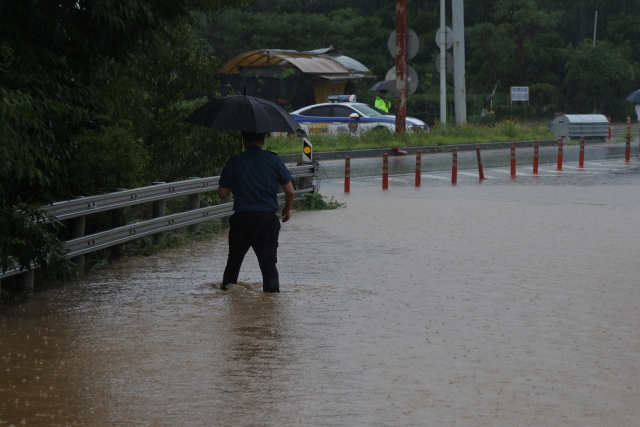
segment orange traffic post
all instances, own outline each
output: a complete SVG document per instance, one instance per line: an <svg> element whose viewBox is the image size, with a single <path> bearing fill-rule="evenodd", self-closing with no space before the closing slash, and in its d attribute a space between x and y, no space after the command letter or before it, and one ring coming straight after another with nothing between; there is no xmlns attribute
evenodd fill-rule
<svg viewBox="0 0 640 427"><path fill-rule="evenodd" d="M515 141L511 141L511 178L516 178L516 145Z"/></svg>
<svg viewBox="0 0 640 427"><path fill-rule="evenodd" d="M562 171L563 155L563 138L561 137L559 138L558 147L557 166L557 171Z"/></svg>
<svg viewBox="0 0 640 427"><path fill-rule="evenodd" d="M421 150L417 150L416 155L416 160L415 181L415 187L420 187L421 185Z"/></svg>
<svg viewBox="0 0 640 427"><path fill-rule="evenodd" d="M384 190L388 190L388 154L384 152L383 157L383 168L382 185L382 189Z"/></svg>
<svg viewBox="0 0 640 427"><path fill-rule="evenodd" d="M486 179L484 176L482 163L481 158L480 146L476 146L476 149L478 166L479 180L482 181Z"/></svg>
<svg viewBox="0 0 640 427"><path fill-rule="evenodd" d="M579 159L579 163L578 168L584 168L584 164L585 146L585 137L581 135L580 140L580 146Z"/></svg>
<svg viewBox="0 0 640 427"><path fill-rule="evenodd" d="M629 127L626 134L625 154L625 158L624 162L626 163L630 162L630 127Z"/></svg>
<svg viewBox="0 0 640 427"><path fill-rule="evenodd" d="M452 172L451 181L452 185L458 184L457 183L457 148L453 148L452 157Z"/></svg>
<svg viewBox="0 0 640 427"><path fill-rule="evenodd" d="M611 120L611 117L609 116L607 116L608 120L608 135L607 139L610 141L612 138Z"/></svg>
<svg viewBox="0 0 640 427"><path fill-rule="evenodd" d="M345 171L344 188L344 192L346 193L350 193L350 156L346 156L345 159Z"/></svg>
<svg viewBox="0 0 640 427"><path fill-rule="evenodd" d="M538 175L539 157L539 141L535 139L534 143L534 147L533 168L533 173L534 175Z"/></svg>

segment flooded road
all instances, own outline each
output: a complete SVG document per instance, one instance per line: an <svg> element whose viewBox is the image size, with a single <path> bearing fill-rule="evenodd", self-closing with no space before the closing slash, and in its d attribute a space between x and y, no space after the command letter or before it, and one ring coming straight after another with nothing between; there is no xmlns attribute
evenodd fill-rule
<svg viewBox="0 0 640 427"><path fill-rule="evenodd" d="M321 191L348 204L338 211L298 212L282 228L279 255L282 294L262 294L256 257L249 253L240 275L245 284L225 293L214 286L221 278L227 251L225 236L152 256L119 261L109 270L92 273L63 285L37 288L33 296L20 303L0 305L0 426L392 426L635 426L640 418L640 303L638 253L640 246L640 164L637 158L628 166L615 159L595 162L586 171L544 174L537 178L524 175L513 181L498 168L485 170L493 178L479 184L474 176L460 176L457 187L451 186L444 175L425 173L422 188L412 188L412 175L394 177L385 193L377 177L352 180L352 194L342 195L342 181L324 180Z"/></svg>

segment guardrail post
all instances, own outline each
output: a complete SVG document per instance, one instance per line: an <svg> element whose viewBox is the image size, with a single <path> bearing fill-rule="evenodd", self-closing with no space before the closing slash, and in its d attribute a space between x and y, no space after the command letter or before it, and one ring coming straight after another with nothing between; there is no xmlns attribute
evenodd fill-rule
<svg viewBox="0 0 640 427"><path fill-rule="evenodd" d="M117 228L126 225L126 217L127 207L122 207L124 208L120 208L112 210L112 228ZM111 254L115 256L120 256L124 245L118 245L111 248ZM126 191L126 188L116 188L115 191Z"/></svg>
<svg viewBox="0 0 640 427"><path fill-rule="evenodd" d="M21 288L25 288L30 289L34 288L34 276L35 270L33 269L29 269L23 273L18 276L17 279L18 286Z"/></svg>
<svg viewBox="0 0 640 427"><path fill-rule="evenodd" d="M195 193L197 194L192 194L188 196L188 210L192 210L200 208L200 193ZM188 226L188 231L195 234L200 232L200 223ZM200 177L191 177L188 179L197 179Z"/></svg>
<svg viewBox="0 0 640 427"><path fill-rule="evenodd" d="M85 215L80 217L74 218L70 221L70 230L72 239L82 237L85 235ZM85 259L84 255L80 255L71 259L76 264L77 270L79 274L84 274L85 268Z"/></svg>
<svg viewBox="0 0 640 427"><path fill-rule="evenodd" d="M152 218L156 218L160 217L165 216L166 212L166 198L161 200L157 200L152 202ZM154 235L154 243L157 243L161 240L165 238L166 232L161 232ZM165 184L165 182L152 182L153 185Z"/></svg>

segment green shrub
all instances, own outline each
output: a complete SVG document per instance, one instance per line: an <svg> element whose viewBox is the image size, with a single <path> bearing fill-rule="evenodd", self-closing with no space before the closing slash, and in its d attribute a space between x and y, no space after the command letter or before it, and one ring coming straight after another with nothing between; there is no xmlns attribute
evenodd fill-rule
<svg viewBox="0 0 640 427"><path fill-rule="evenodd" d="M322 210L332 210L337 209L341 207L346 207L346 203L339 202L332 196L329 198L318 193L314 193L310 194L307 194L302 201L296 203L296 207L300 210L311 210L315 211Z"/></svg>

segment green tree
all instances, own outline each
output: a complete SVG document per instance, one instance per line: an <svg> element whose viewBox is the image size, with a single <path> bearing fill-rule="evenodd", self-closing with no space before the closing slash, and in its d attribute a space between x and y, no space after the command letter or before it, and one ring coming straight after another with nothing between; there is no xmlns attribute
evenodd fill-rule
<svg viewBox="0 0 640 427"><path fill-rule="evenodd" d="M610 42L600 42L593 46L591 41L588 40L571 51L569 59L566 65L567 71L564 82L565 104L568 110L575 112L591 113L595 111L604 114L613 115L624 110L624 98L634 89L635 75L635 69L630 60L631 48L627 45L615 47Z"/></svg>
<svg viewBox="0 0 640 427"><path fill-rule="evenodd" d="M29 2L9 1L0 3L0 171L0 229L9 231L0 242L0 263L4 270L10 266L12 257L24 268L32 261L43 266L46 258L16 254L16 242L28 249L40 244L46 244L39 253L51 254L51 264L67 265L46 227L27 227L27 235L15 228L17 211L21 223L33 219L33 208L54 199L64 199L71 195L68 165L78 153L79 134L101 126L95 118L104 112L95 95L94 85L100 85L97 77L111 61L121 60L141 40L147 39L153 30L159 30L189 14L191 10L208 12L220 7L244 4L242 0L63 0L56 1L34 0Z"/></svg>

